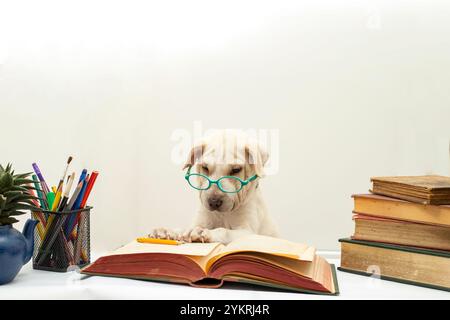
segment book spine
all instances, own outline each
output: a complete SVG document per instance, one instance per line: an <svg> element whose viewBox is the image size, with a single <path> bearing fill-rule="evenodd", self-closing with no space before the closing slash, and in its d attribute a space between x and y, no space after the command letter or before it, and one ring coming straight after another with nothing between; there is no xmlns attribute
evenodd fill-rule
<svg viewBox="0 0 450 320"><path fill-rule="evenodd" d="M445 287L433 285L425 283L418 282L407 280L397 278L388 276L381 275L377 275L381 280L385 280L390 281L406 284L418 286L423 287L450 292L450 288L449 287ZM368 273L343 267L338 267L338 270L344 272L360 275L369 277L373 277L374 276L372 273Z"/></svg>

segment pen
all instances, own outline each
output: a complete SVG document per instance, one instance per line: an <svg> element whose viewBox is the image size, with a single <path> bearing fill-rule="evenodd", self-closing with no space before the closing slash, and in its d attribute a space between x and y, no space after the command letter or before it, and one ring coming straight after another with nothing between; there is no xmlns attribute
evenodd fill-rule
<svg viewBox="0 0 450 320"><path fill-rule="evenodd" d="M50 192L50 190L38 166L36 163L33 163L32 166L41 184L44 194L46 194Z"/></svg>

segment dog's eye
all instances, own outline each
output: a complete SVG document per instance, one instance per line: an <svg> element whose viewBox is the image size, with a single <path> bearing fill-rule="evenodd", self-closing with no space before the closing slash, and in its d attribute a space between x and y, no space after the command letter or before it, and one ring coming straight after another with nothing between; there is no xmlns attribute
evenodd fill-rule
<svg viewBox="0 0 450 320"><path fill-rule="evenodd" d="M234 175L240 173L242 170L242 168L233 168L231 171L231 175Z"/></svg>
<svg viewBox="0 0 450 320"><path fill-rule="evenodd" d="M206 172L210 171L209 170L207 166L202 166L202 169Z"/></svg>

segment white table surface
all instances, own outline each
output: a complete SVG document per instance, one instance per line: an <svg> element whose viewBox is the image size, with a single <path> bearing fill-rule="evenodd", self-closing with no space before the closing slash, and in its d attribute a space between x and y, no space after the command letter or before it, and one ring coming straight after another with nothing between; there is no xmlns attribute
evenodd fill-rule
<svg viewBox="0 0 450 320"><path fill-rule="evenodd" d="M204 300L218 299L223 300L241 300L265 299L269 300L312 299L446 299L450 299L450 293L448 292L381 280L337 271L337 275L341 294L337 296L327 296L280 292L266 288L236 284L229 284L220 289L193 288L189 286L117 278L97 277L87 277L76 272L61 273L33 270L30 263L24 266L14 281L6 285L0 286L0 300L13 299L157 299L164 300L168 299L187 300L195 299ZM329 262L339 266L339 259L328 259Z"/></svg>

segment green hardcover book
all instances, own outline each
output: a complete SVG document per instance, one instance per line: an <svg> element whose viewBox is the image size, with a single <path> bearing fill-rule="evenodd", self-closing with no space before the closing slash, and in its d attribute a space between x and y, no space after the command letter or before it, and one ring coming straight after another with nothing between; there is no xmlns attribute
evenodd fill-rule
<svg viewBox="0 0 450 320"><path fill-rule="evenodd" d="M346 239L340 239L341 245L341 265L338 270L362 275L373 276L374 270L379 271L378 275L381 279L394 281L436 289L450 291L450 252L446 251L434 250L374 242Z"/></svg>

